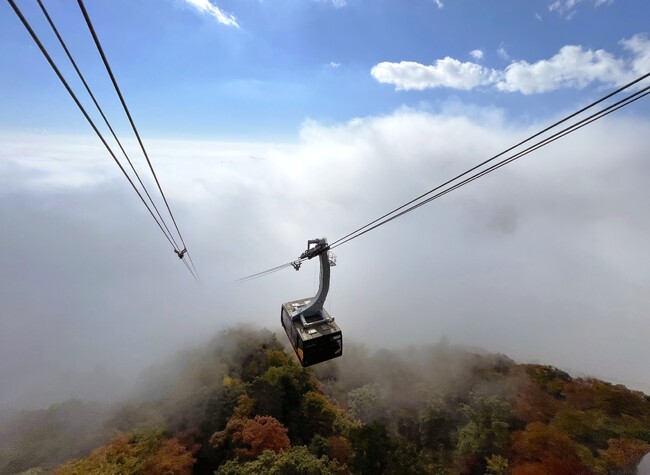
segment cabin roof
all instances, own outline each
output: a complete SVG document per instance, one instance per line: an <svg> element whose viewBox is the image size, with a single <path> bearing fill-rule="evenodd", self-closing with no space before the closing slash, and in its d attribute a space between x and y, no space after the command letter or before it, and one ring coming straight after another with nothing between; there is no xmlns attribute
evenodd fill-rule
<svg viewBox="0 0 650 475"><path fill-rule="evenodd" d="M334 319L329 324L326 320L332 318L325 308L321 309L322 317L310 317L306 318L307 324L324 318L325 320L321 323L305 328L300 318L293 318L293 324L300 335L302 340L307 341L316 339L320 337L327 336L341 331ZM311 298L306 298L283 303L283 310L291 316L297 308L307 305L311 300Z"/></svg>

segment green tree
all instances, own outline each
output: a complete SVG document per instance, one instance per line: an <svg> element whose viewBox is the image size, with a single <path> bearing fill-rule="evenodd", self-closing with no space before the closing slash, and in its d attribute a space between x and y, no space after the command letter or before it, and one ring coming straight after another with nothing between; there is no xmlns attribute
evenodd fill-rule
<svg viewBox="0 0 650 475"><path fill-rule="evenodd" d="M349 442L345 437L336 435L326 438L316 434L309 445L309 451L317 457L325 456L338 462L343 465L349 465L351 454L351 447Z"/></svg>
<svg viewBox="0 0 650 475"><path fill-rule="evenodd" d="M319 393L314 391L310 391L306 393L302 402L302 411L304 419L303 423L304 433L302 435L304 439L310 439L315 434L327 437L333 434L333 427L337 417L337 410L333 405L326 397Z"/></svg>
<svg viewBox="0 0 650 475"><path fill-rule="evenodd" d="M381 390L377 384L370 383L353 390L348 393L348 409L352 415L367 424L373 422L374 420L386 418L387 415L383 405L383 399Z"/></svg>
<svg viewBox="0 0 650 475"><path fill-rule="evenodd" d="M260 377L255 378L250 387L249 394L256 402L255 412L260 415L268 415L277 419L288 428L291 440L298 443L308 443L314 435L305 433L304 423L303 406L305 396L308 392L317 390L316 383L310 372L292 362L287 365L271 367Z"/></svg>
<svg viewBox="0 0 650 475"><path fill-rule="evenodd" d="M564 408L557 413L553 419L551 425L563 431L574 440L589 447L593 450L606 447L609 439L616 437L613 421L608 418L604 412L595 410L587 411L581 411L569 408Z"/></svg>
<svg viewBox="0 0 650 475"><path fill-rule="evenodd" d="M486 468L485 458L501 454L510 434L511 427L514 422L514 412L510 403L494 396L473 396L470 404L461 407L467 422L459 431L456 451L462 461L462 465L468 470L475 472L483 472Z"/></svg>
<svg viewBox="0 0 650 475"><path fill-rule="evenodd" d="M487 469L486 475L508 475L508 461L505 457L498 455L494 455L486 459Z"/></svg>
<svg viewBox="0 0 650 475"><path fill-rule="evenodd" d="M353 456L351 462L351 467L353 472L363 475L368 475L381 474L385 473L388 467L393 446L389 432L385 424L379 421L375 421L370 424L353 430L350 436L350 440L353 450Z"/></svg>
<svg viewBox="0 0 650 475"><path fill-rule="evenodd" d="M304 446L297 446L279 453L269 451L265 452L256 460L247 462L235 461L230 461L223 465L216 471L214 475L257 475L261 474L270 475L342 475L348 472L345 468L324 456L319 458L314 455Z"/></svg>
<svg viewBox="0 0 650 475"><path fill-rule="evenodd" d="M400 408L394 411L393 411L391 419L397 433L398 434L410 443L420 448L420 432L419 417L417 410L410 408Z"/></svg>
<svg viewBox="0 0 650 475"><path fill-rule="evenodd" d="M278 367L290 365L291 361L289 357L282 349L269 347L265 344L255 348L246 356L242 362L241 371L241 379L246 382L252 381L253 379L262 375L271 367Z"/></svg>
<svg viewBox="0 0 650 475"><path fill-rule="evenodd" d="M436 396L429 399L426 403L424 408L421 412L419 421L421 446L436 454L449 450L454 446L454 433L456 429L457 420L453 410L445 403L441 397Z"/></svg>
<svg viewBox="0 0 650 475"><path fill-rule="evenodd" d="M385 473L387 475L426 475L428 472L424 462L414 445L399 437L393 437L393 446L390 455L388 464Z"/></svg>

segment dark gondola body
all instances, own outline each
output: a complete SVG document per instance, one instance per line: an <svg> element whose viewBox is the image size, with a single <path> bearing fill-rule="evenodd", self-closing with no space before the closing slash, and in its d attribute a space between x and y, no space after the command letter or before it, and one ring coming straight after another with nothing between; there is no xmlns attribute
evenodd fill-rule
<svg viewBox="0 0 650 475"><path fill-rule="evenodd" d="M312 299L302 299L282 304L281 313L281 322L296 354L303 367L309 366L342 356L343 350L342 332L334 320L324 308L320 310L319 314L309 317L300 318L300 315L294 315L297 309L305 306Z"/></svg>

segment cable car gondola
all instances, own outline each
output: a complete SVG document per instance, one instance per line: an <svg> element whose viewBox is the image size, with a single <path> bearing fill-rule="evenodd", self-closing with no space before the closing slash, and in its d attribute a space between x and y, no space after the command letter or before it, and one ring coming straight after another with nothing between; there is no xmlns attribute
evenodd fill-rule
<svg viewBox="0 0 650 475"><path fill-rule="evenodd" d="M303 367L309 366L342 356L343 350L342 332L333 318L323 306L329 290L330 278L330 266L336 265L334 257L329 250L326 238L308 240L308 248L293 265L298 270L303 259L311 259L318 256L320 261L320 282L317 294L313 297L283 303L281 307L281 323L298 358Z"/></svg>

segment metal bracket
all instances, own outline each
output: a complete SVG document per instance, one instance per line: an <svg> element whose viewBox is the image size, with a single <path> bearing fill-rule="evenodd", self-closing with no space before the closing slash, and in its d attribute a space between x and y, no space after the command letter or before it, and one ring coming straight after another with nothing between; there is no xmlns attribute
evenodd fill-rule
<svg viewBox="0 0 650 475"><path fill-rule="evenodd" d="M327 243L327 238L322 238L320 239L314 239L308 241L308 248L301 254L300 259L304 259L306 258L310 260L315 257L326 251L329 251L330 247ZM312 248L312 244L314 247Z"/></svg>

